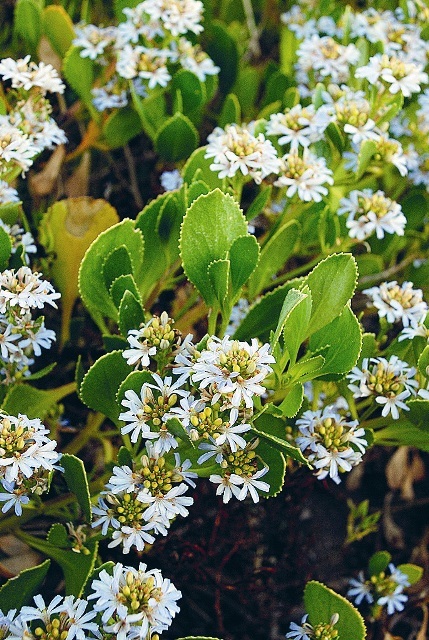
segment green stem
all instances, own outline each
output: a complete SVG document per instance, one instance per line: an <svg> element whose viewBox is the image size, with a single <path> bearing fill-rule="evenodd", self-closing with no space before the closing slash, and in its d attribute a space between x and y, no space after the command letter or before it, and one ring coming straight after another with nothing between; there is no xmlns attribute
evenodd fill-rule
<svg viewBox="0 0 429 640"><path fill-rule="evenodd" d="M211 336L216 334L216 329L218 314L219 312L217 308L213 307L211 307L209 312L208 319L208 334Z"/></svg>
<svg viewBox="0 0 429 640"><path fill-rule="evenodd" d="M77 453L87 444L89 440L96 438L99 430L106 418L104 414L97 412L89 415L87 422L84 428L64 449L64 453L75 455Z"/></svg>

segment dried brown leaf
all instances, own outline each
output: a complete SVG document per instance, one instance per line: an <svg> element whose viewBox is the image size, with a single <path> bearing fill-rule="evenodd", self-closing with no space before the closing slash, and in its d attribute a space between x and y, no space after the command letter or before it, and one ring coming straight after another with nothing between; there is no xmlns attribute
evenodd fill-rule
<svg viewBox="0 0 429 640"><path fill-rule="evenodd" d="M66 195L71 198L75 198L89 195L88 194L89 188L90 164L90 155L89 151L83 152L82 158L78 166L71 176L66 180L64 190Z"/></svg>
<svg viewBox="0 0 429 640"><path fill-rule="evenodd" d="M389 461L386 467L386 477L389 487L394 490L400 490L401 496L404 500L411 500L415 498L414 489L414 483L422 480L425 476L425 469L424 464L420 455L416 450L410 447L403 446L398 448Z"/></svg>
<svg viewBox="0 0 429 640"><path fill-rule="evenodd" d="M53 152L49 159L46 163L42 171L30 174L29 179L29 186L30 192L33 197L41 197L49 195L54 190L66 153L64 145L59 145Z"/></svg>

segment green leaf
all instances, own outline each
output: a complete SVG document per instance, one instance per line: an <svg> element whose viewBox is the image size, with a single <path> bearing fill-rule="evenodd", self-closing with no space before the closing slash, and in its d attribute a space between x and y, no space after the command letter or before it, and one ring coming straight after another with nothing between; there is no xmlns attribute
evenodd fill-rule
<svg viewBox="0 0 429 640"><path fill-rule="evenodd" d="M229 257L231 265L231 279L232 293L234 297L238 294L241 288L247 281L254 271L257 265L259 258L259 245L256 239L253 235L246 235L238 238L233 242L229 251Z"/></svg>
<svg viewBox="0 0 429 640"><path fill-rule="evenodd" d="M207 297L206 301L210 304L214 304L216 300L221 309L224 309L224 307L228 293L229 282L230 262L228 259L218 259L220 260L215 260L208 265L208 275L210 283L212 287L214 297Z"/></svg>
<svg viewBox="0 0 429 640"><path fill-rule="evenodd" d="M136 221L136 228L142 232L144 240L144 256L142 268L142 274L138 281L139 290L144 303L150 294L154 286L162 277L166 270L168 265L165 244L161 240L158 233L158 219L162 208L171 194L167 193L160 196L148 204L138 215Z"/></svg>
<svg viewBox="0 0 429 640"><path fill-rule="evenodd" d="M112 299L114 303L119 311L120 304L125 293L127 291L131 292L138 300L139 298L139 294L136 283L132 275L122 275L115 279L110 288L109 292Z"/></svg>
<svg viewBox="0 0 429 640"><path fill-rule="evenodd" d="M252 220L261 213L266 206L270 200L272 192L272 184L267 186L263 187L256 197L249 206L247 210L245 215L247 220Z"/></svg>
<svg viewBox="0 0 429 640"><path fill-rule="evenodd" d="M131 258L125 245L121 245L111 251L107 256L102 267L105 286L109 289L115 279L122 275L132 274L132 267Z"/></svg>
<svg viewBox="0 0 429 640"><path fill-rule="evenodd" d="M33 595L39 592L42 583L46 576L51 563L50 560L45 560L42 564L24 570L17 576L8 580L0 589L0 609L5 613L12 609L20 610L24 605L28 605Z"/></svg>
<svg viewBox="0 0 429 640"><path fill-rule="evenodd" d="M361 145L360 150L358 156L358 164L356 174L356 180L360 180L360 179L364 174L370 163L370 162L376 151L376 145L374 141L370 140L365 140Z"/></svg>
<svg viewBox="0 0 429 640"><path fill-rule="evenodd" d="M83 258L79 271L79 288L82 299L92 316L106 316L118 321L118 311L110 296L104 281L103 266L107 256L114 250L122 245L126 246L132 262L134 276L138 282L142 273L144 246L143 236L140 229L135 229L133 220L126 219L101 233L88 249Z"/></svg>
<svg viewBox="0 0 429 640"><path fill-rule="evenodd" d="M229 124L241 124L241 109L239 101L236 95L230 92L226 97L222 107L221 113L219 117L218 124L220 127L225 128Z"/></svg>
<svg viewBox="0 0 429 640"><path fill-rule="evenodd" d="M291 288L288 292L284 301L279 317L276 329L271 341L271 347L273 350L278 341L286 323L290 315L295 308L309 298L309 308L311 313L311 296L298 290ZM295 347L296 345L292 344L292 352L295 352ZM299 345L297 345L296 351L297 352ZM289 329L287 333L289 336ZM308 320L307 325L308 327Z"/></svg>
<svg viewBox="0 0 429 640"><path fill-rule="evenodd" d="M298 221L293 220L288 223L276 231L264 244L262 248L259 262L249 281L249 297L254 298L270 283L272 276L282 269L292 253L301 233L301 226Z"/></svg>
<svg viewBox="0 0 429 640"><path fill-rule="evenodd" d="M285 417L292 417L296 416L303 402L304 390L303 384L297 382L291 389L284 399L278 407L278 408L282 413Z"/></svg>
<svg viewBox="0 0 429 640"><path fill-rule="evenodd" d="M17 0L15 7L14 20L14 30L17 35L30 45L31 49L35 51L42 35L42 8L41 3L37 0Z"/></svg>
<svg viewBox="0 0 429 640"><path fill-rule="evenodd" d="M95 362L86 374L82 382L80 389L80 395L82 402L95 411L99 411L108 417L118 426L118 417L120 411L116 401L116 395L120 386L132 369L126 362L122 355L122 351L114 351L104 355Z"/></svg>
<svg viewBox="0 0 429 640"><path fill-rule="evenodd" d="M226 25L214 19L206 28L205 35L205 49L216 65L220 66L219 81L219 85L220 91L224 94L228 93L234 84L237 76L239 58L239 54L236 42L228 31Z"/></svg>
<svg viewBox="0 0 429 640"><path fill-rule="evenodd" d="M285 429L286 425L284 419L280 419L266 413L264 413L256 419L252 427L251 432L259 437L270 445L284 454L291 457L299 462L308 466L308 462L304 457L300 449L290 444L285 438L286 433Z"/></svg>
<svg viewBox="0 0 429 640"><path fill-rule="evenodd" d="M429 376L429 345L426 345L419 357L418 362L418 368L420 373L424 378L428 378Z"/></svg>
<svg viewBox="0 0 429 640"><path fill-rule="evenodd" d="M103 345L106 352L110 352L118 350L123 350L129 347L127 340L121 336L108 334L103 336Z"/></svg>
<svg viewBox="0 0 429 640"><path fill-rule="evenodd" d="M377 576L386 570L392 558L390 553L386 551L379 551L372 555L369 561L368 569L370 576Z"/></svg>
<svg viewBox="0 0 429 640"><path fill-rule="evenodd" d="M85 543L86 553L82 552L78 553L72 550L59 548L48 542L27 534L22 536L24 541L32 547L45 554L59 564L64 574L66 595L73 595L76 597L80 597L87 581L94 569L98 548L98 541L91 539Z"/></svg>
<svg viewBox="0 0 429 640"><path fill-rule="evenodd" d="M212 287L208 273L208 267L214 260L224 260L235 239L247 233L247 224L239 206L232 197L216 189L210 193L201 196L194 201L187 211L182 223L180 238L180 250L185 273L188 278L200 292L209 305L212 299Z"/></svg>
<svg viewBox="0 0 429 640"><path fill-rule="evenodd" d="M173 162L187 158L197 148L199 141L198 133L192 122L184 115L180 113L176 113L165 122L157 132L155 138L155 149L164 160Z"/></svg>
<svg viewBox="0 0 429 640"><path fill-rule="evenodd" d="M25 414L31 419L38 418L43 418L53 406L59 402L66 396L74 392L76 388L75 383L70 383L54 389L46 390L40 390L24 383L20 383L12 386L4 398L1 409L8 414L17 416L19 412Z"/></svg>
<svg viewBox="0 0 429 640"><path fill-rule="evenodd" d="M87 522L91 522L92 518L91 501L87 476L83 462L78 458L70 454L63 454L61 458L61 465L64 469L64 477L70 491L76 495L78 502L87 521Z"/></svg>
<svg viewBox="0 0 429 640"><path fill-rule="evenodd" d="M0 271L6 270L11 255L12 241L10 236L4 229L0 227Z"/></svg>
<svg viewBox="0 0 429 640"><path fill-rule="evenodd" d="M167 118L165 94L163 89L156 90L152 90L149 96L143 99L135 91L134 83L131 81L129 86L132 99L133 105L137 112L143 127L148 136L154 141L158 132Z"/></svg>
<svg viewBox="0 0 429 640"><path fill-rule="evenodd" d="M325 326L335 318L341 314L345 306L353 295L356 286L357 274L357 269L355 261L351 254L333 254L320 262L305 279L305 283L310 288L312 296L312 313L307 333L308 337Z"/></svg>
<svg viewBox="0 0 429 640"><path fill-rule="evenodd" d="M160 209L157 220L156 230L163 243L164 250L168 265L172 265L179 257L179 244L180 228L185 212L185 187L178 192L170 193L165 200Z"/></svg>
<svg viewBox="0 0 429 640"><path fill-rule="evenodd" d="M351 310L349 306L346 306L341 314L327 325L312 335L309 343L309 347L312 352L318 352L326 346L329 346L323 353L325 361L322 367L318 372L318 376L325 380L335 380L342 377L352 369L357 364L362 345L362 334L360 325L356 317Z"/></svg>
<svg viewBox="0 0 429 640"><path fill-rule="evenodd" d="M304 287L300 293L301 295L296 304L289 311L284 321L283 328L283 334L284 342L290 358L291 366L295 364L299 349L305 337L311 315L312 305L312 300L311 293L308 287ZM295 291L292 289L288 295Z"/></svg>
<svg viewBox="0 0 429 640"><path fill-rule="evenodd" d="M65 79L91 112L97 114L92 103L92 95L91 91L94 83L94 63L88 58L82 58L80 54L80 48L73 46L66 53L63 64L63 71Z"/></svg>
<svg viewBox="0 0 429 640"><path fill-rule="evenodd" d="M424 571L423 568L417 565L409 563L397 565L397 569L403 573L407 576L411 586L420 581L423 576Z"/></svg>
<svg viewBox="0 0 429 640"><path fill-rule="evenodd" d="M414 426L408 422L396 421L387 427L378 430L374 432L374 440L375 444L383 446L411 446L416 447L424 451L429 452L429 436L427 428L427 408L426 410L426 420L425 425L419 426Z"/></svg>
<svg viewBox="0 0 429 640"><path fill-rule="evenodd" d="M135 110L128 106L111 113L105 121L102 132L104 138L110 148L113 149L122 147L128 143L129 141L142 132L142 124L140 119Z"/></svg>
<svg viewBox="0 0 429 640"><path fill-rule="evenodd" d="M119 306L119 327L121 332L124 337L127 337L129 329L138 329L145 321L144 311L140 302L134 294L127 290L123 296Z"/></svg>
<svg viewBox="0 0 429 640"><path fill-rule="evenodd" d="M144 384L153 384L154 382L152 375L149 371L133 371L128 375L119 387L116 396L117 404L120 405L122 401L125 397L125 392L129 390L133 390L140 398L141 390Z"/></svg>
<svg viewBox="0 0 429 640"><path fill-rule="evenodd" d="M293 381L299 381L301 384L305 381L310 380L316 377L323 366L325 360L322 354L311 357L306 356L288 370L288 374Z"/></svg>
<svg viewBox="0 0 429 640"><path fill-rule="evenodd" d="M272 497L277 495L281 490L283 486L286 470L286 463L285 458L282 452L274 448L267 442L260 441L257 447L256 452L260 457L269 470L263 478L263 481L267 482L270 486L269 492L260 494L266 497Z"/></svg>
<svg viewBox="0 0 429 640"><path fill-rule="evenodd" d="M183 171L183 176L184 182L191 186L196 172L199 171L199 179L204 181L211 189L222 188L222 180L219 179L217 173L211 170L210 166L213 162L213 158L205 158L205 154L207 150L207 147L201 147L193 152L185 164Z"/></svg>
<svg viewBox="0 0 429 640"><path fill-rule="evenodd" d="M181 422L176 418L170 418L165 423L168 431L175 437L180 439L185 442L189 443L193 447L195 447L194 443L191 440L188 433L184 428Z"/></svg>
<svg viewBox="0 0 429 640"><path fill-rule="evenodd" d="M186 194L187 206L189 207L192 203L195 200L201 195L205 195L209 193L210 189L208 185L203 181L201 180L197 180L191 183L187 189Z"/></svg>
<svg viewBox="0 0 429 640"><path fill-rule="evenodd" d="M176 91L180 91L182 102L183 112L187 115L192 115L198 108L202 106L206 98L206 93L205 86L198 78L195 74L188 70L184 69L181 69L174 73L171 83L171 92L174 97Z"/></svg>
<svg viewBox="0 0 429 640"><path fill-rule="evenodd" d="M133 461L132 456L130 452L125 446L121 446L118 452L117 458L117 462L119 466L127 466L132 469L133 467Z"/></svg>
<svg viewBox="0 0 429 640"><path fill-rule="evenodd" d="M311 581L306 584L304 595L304 600L305 608L309 616L309 621L313 626L319 623L329 623L333 614L338 613L340 618L335 626L339 633L339 637L348 640L364 640L366 637L366 630L363 618L357 609L346 599L319 582L315 581Z"/></svg>
<svg viewBox="0 0 429 640"><path fill-rule="evenodd" d="M270 332L275 330L277 325L279 316L288 291L299 286L303 281L302 277L290 281L268 293L257 301L251 308L246 316L237 329L234 334L234 338L240 340L249 340L254 337L257 337L264 341L268 339Z"/></svg>
<svg viewBox="0 0 429 640"><path fill-rule="evenodd" d="M47 542L52 545L57 547L64 548L71 548L71 543L66 529L61 523L54 523L51 527L48 533L47 538Z"/></svg>
<svg viewBox="0 0 429 640"><path fill-rule="evenodd" d="M124 8L135 8L140 2L140 0L114 0L114 8L116 19L120 22L124 22L127 18L123 11Z"/></svg>
<svg viewBox="0 0 429 640"><path fill-rule="evenodd" d="M73 23L69 15L62 6L51 6L46 7L43 11L43 32L47 37L56 52L62 59L70 47L75 34Z"/></svg>

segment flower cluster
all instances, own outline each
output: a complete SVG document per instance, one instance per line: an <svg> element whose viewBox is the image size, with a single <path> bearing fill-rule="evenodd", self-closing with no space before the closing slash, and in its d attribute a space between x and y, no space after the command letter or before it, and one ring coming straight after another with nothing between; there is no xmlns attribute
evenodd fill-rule
<svg viewBox="0 0 429 640"><path fill-rule="evenodd" d="M290 638L294 640L335 640L340 638L338 630L335 628L339 620L339 614L335 612L332 616L329 623L319 623L313 626L307 620L309 615L305 614L301 621L301 625L292 622L290 625L290 631L286 634L286 638Z"/></svg>
<svg viewBox="0 0 429 640"><path fill-rule="evenodd" d="M24 229L17 224L9 225L0 219L0 228L7 233L11 241L11 254L20 253L27 266L30 262L29 254L37 253L37 248L35 244L35 241L32 235L29 231L24 231ZM15 199L10 192L6 199L10 202L20 200L16 195ZM1 191L1 184L0 186L0 193ZM1 201L1 195L0 197L0 203Z"/></svg>
<svg viewBox="0 0 429 640"><path fill-rule="evenodd" d="M40 273L34 272L27 266L23 266L16 270L6 270L0 274L0 350L3 362L3 366L0 372L3 377L3 384L9 384L22 375L29 375L29 368L34 362L33 356L40 356L42 347L49 349L56 337L55 332L45 327L43 315L33 319L32 310L43 309L45 303L57 308L55 301L60 295L48 281L42 279Z"/></svg>
<svg viewBox="0 0 429 640"><path fill-rule="evenodd" d="M321 410L313 411L307 410L296 422L299 434L295 439L297 445L314 468L316 477L321 480L329 476L337 484L341 481L339 473L347 472L360 463L368 445L364 429L359 427L357 421L347 421L332 407L328 406Z"/></svg>
<svg viewBox="0 0 429 640"><path fill-rule="evenodd" d="M55 450L57 443L48 437L49 432L38 418L30 420L26 415L21 414L14 416L0 413L0 481L2 485L2 491L0 495L0 501L4 503L2 510L3 514L13 507L17 515L22 515L22 505L28 504L31 496L40 495L48 489L49 479L49 473L55 469L61 469L57 464L61 455Z"/></svg>
<svg viewBox="0 0 429 640"><path fill-rule="evenodd" d="M66 142L67 138L51 116L53 108L46 96L47 93L63 93L65 87L54 68L49 64L31 62L29 54L25 58L17 60L7 58L0 60L0 77L5 82L10 82L12 87L6 94L8 113L0 116L0 203L14 202L18 199L16 191L7 185L19 174L27 172L36 157L45 149L51 149L55 146Z"/></svg>
<svg viewBox="0 0 429 640"><path fill-rule="evenodd" d="M351 191L348 197L341 200L338 215L347 214L346 226L349 230L350 237L361 241L366 239L375 233L378 239L384 238L385 233L394 234L400 236L404 235L404 230L406 223L406 219L399 204L389 198L381 191L374 192L370 189L364 189L363 191L355 190Z"/></svg>
<svg viewBox="0 0 429 640"><path fill-rule="evenodd" d="M0 612L1 637L10 640L29 640L59 638L63 640L82 640L94 638L109 638L114 637L120 640L131 640L138 637L142 640L159 639L158 634L168 628L179 609L177 601L181 598L181 594L168 579L164 578L158 569L148 570L146 564L140 563L138 569L118 564L114 566L111 575L104 568L91 584L92 591L87 599L56 595L48 604L41 595L34 596L34 606L24 606L17 614L16 610L9 611L6 615Z"/></svg>
<svg viewBox="0 0 429 640"><path fill-rule="evenodd" d="M73 44L80 49L80 57L92 59L97 65L99 72L99 85L93 89L93 102L96 109L102 111L126 106L129 100L130 82L135 93L143 97L155 87L166 87L172 78L173 73L181 68L191 71L203 82L209 75L217 75L219 69L198 44L194 44L194 38L187 38L189 33L197 35L203 31L202 21L203 5L199 0L145 0L136 6L124 9L125 20L117 26L101 27L91 24L77 26Z"/></svg>
<svg viewBox="0 0 429 640"><path fill-rule="evenodd" d="M419 289L413 289L413 282L404 281L401 286L395 281L384 282L378 287L373 287L363 291L371 300L368 306L376 308L380 318L386 318L387 322L394 323L401 322L405 328L411 327L415 329L422 323L428 311L427 303L423 299L423 292Z"/></svg>
<svg viewBox="0 0 429 640"><path fill-rule="evenodd" d="M390 562L389 567L390 572L387 576L384 571L371 577L366 581L363 571L359 573L358 579L351 579L349 583L351 587L346 594L353 597L358 606L365 600L368 604L375 604L381 607L387 607L387 611L388 615L392 615L396 611L402 611L409 597L404 593L404 589L410 586L408 576Z"/></svg>
<svg viewBox="0 0 429 640"><path fill-rule="evenodd" d="M210 166L210 170L218 172L219 178L232 178L240 173L251 178L258 184L271 173L278 173L279 167L279 160L275 149L271 142L265 138L263 132L255 135L254 128L250 125L229 125L224 129L217 127L208 137L208 143L205 158L213 158L213 162Z"/></svg>
<svg viewBox="0 0 429 640"><path fill-rule="evenodd" d="M409 410L404 401L412 395L416 395L416 390L420 384L414 378L417 370L394 355L388 360L382 357L364 359L361 368L355 366L347 377L352 384L348 385L355 398L363 398L374 397L376 402L383 406L382 414L385 418L390 412L393 419L399 419L399 409Z"/></svg>
<svg viewBox="0 0 429 640"><path fill-rule="evenodd" d="M92 527L102 527L102 534L107 535L109 528L112 532L112 541L108 546L113 547L122 544L124 553L128 553L133 545L141 552L147 543L152 544L155 539L151 533L166 535L171 523L178 515L188 516L187 507L193 503L193 499L185 494L189 485L195 487L194 479L198 474L188 471L191 465L189 459L181 463L179 453L174 453L174 463L170 456L160 456L151 444L147 442L145 452L141 457L138 465L114 467L112 475L96 506L92 508L96 518Z"/></svg>

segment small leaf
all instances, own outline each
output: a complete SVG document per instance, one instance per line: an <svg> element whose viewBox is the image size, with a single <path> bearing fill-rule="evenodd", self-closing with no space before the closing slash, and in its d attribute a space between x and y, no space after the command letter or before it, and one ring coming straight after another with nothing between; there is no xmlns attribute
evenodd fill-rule
<svg viewBox="0 0 429 640"><path fill-rule="evenodd" d="M195 127L187 117L177 111L172 117L165 121L156 134L155 141L155 149L164 160L174 162L188 157L195 149L198 145L199 141L198 133Z"/></svg>
<svg viewBox="0 0 429 640"><path fill-rule="evenodd" d="M361 145L360 150L358 156L358 165L356 173L356 180L360 180L360 179L364 174L370 163L370 162L376 151L376 145L374 141L370 140L365 140Z"/></svg>
<svg viewBox="0 0 429 640"><path fill-rule="evenodd" d="M364 640L366 637L366 630L363 618L357 609L346 599L319 582L315 581L311 581L306 584L304 595L304 600L305 608L309 616L309 622L314 626L320 623L328 624L333 614L339 614L339 619L335 626L338 631L339 637L349 640Z"/></svg>
<svg viewBox="0 0 429 640"><path fill-rule="evenodd" d="M28 43L33 51L35 51L42 35L42 15L41 4L36 0L17 0L14 16L14 27L15 33Z"/></svg>
<svg viewBox="0 0 429 640"><path fill-rule="evenodd" d="M0 589L0 609L5 613L12 609L16 609L20 610L23 606L29 604L33 595L39 592L41 584L45 578L51 563L50 560L45 560L42 564L22 571L19 575L8 580Z"/></svg>
<svg viewBox="0 0 429 640"><path fill-rule="evenodd" d="M170 418L165 423L168 431L175 437L180 439L185 442L188 442L193 447L195 447L194 443L191 440L188 433L184 428L181 422L176 418Z"/></svg>
<svg viewBox="0 0 429 640"><path fill-rule="evenodd" d="M308 298L308 295L296 289L291 288L288 292L284 301L279 317L276 329L271 341L271 348L274 349L282 333L284 326L293 310L300 304ZM310 299L310 312L311 310L311 297Z"/></svg>
<svg viewBox="0 0 429 640"><path fill-rule="evenodd" d="M12 241L10 236L4 229L0 227L0 271L6 270L11 255Z"/></svg>
<svg viewBox="0 0 429 640"><path fill-rule="evenodd" d="M304 457L300 449L290 444L285 438L286 433L285 428L285 421L265 413L256 419L251 430L251 432L263 440L272 447L280 451L287 456L291 457L299 462L308 466L308 462Z"/></svg>
<svg viewBox="0 0 429 640"><path fill-rule="evenodd" d="M429 376L429 345L426 345L419 357L418 362L418 368L420 373L424 378L428 378Z"/></svg>
<svg viewBox="0 0 429 640"><path fill-rule="evenodd" d="M48 543L61 548L71 548L71 543L68 534L65 527L59 523L54 523L51 527L48 533L47 539Z"/></svg>
<svg viewBox="0 0 429 640"><path fill-rule="evenodd" d="M351 370L357 364L362 344L362 334L360 325L356 317L351 310L349 306L346 306L340 315L328 324L311 336L309 344L310 351L317 352L327 345L328 347L323 353L325 360L324 364L318 372L318 376L325 380L339 379ZM345 342L345 335L347 338Z"/></svg>
<svg viewBox="0 0 429 640"><path fill-rule="evenodd" d="M69 15L62 6L51 6L46 7L43 11L43 30L53 48L62 59L70 47L75 34L73 23Z"/></svg>
<svg viewBox="0 0 429 640"><path fill-rule="evenodd" d="M73 46L66 53L63 64L63 72L66 80L91 112L97 114L93 106L92 101L93 96L91 91L94 83L94 62L87 58L82 58L80 54L80 48Z"/></svg>
<svg viewBox="0 0 429 640"><path fill-rule="evenodd" d="M281 490L283 486L286 470L286 463L285 458L282 452L274 448L267 442L260 442L257 447L256 452L266 466L268 466L269 470L263 478L263 481L267 482L270 486L269 492L260 494L266 497L272 497L277 495Z"/></svg>
<svg viewBox="0 0 429 640"><path fill-rule="evenodd" d="M292 417L296 416L302 404L304 395L304 389L302 383L296 383L291 389L284 399L278 407L284 417Z"/></svg>
<svg viewBox="0 0 429 640"><path fill-rule="evenodd" d="M237 45L234 39L229 33L226 25L217 20L212 20L205 32L205 39L206 43L205 48L208 54L216 64L220 67L219 80L219 86L221 93L226 94L232 87L236 79L239 63L239 54Z"/></svg>
<svg viewBox="0 0 429 640"><path fill-rule="evenodd" d="M91 502L88 481L83 461L73 455L67 454L63 454L61 458L61 465L64 469L64 476L69 490L76 495L79 504L88 523L91 522L92 517Z"/></svg>
<svg viewBox="0 0 429 640"><path fill-rule="evenodd" d="M355 261L351 254L333 254L319 263L305 279L305 283L311 290L313 304L311 317L307 333L310 335L325 326L335 318L340 315L347 303L353 295L356 286L357 270Z"/></svg>
<svg viewBox="0 0 429 640"><path fill-rule="evenodd" d="M131 292L138 300L139 298L139 294L138 290L137 285L132 275L121 275L115 279L110 288L109 292L114 304L119 311L120 304L125 293L127 291Z"/></svg>
<svg viewBox="0 0 429 640"><path fill-rule="evenodd" d="M283 334L284 342L290 358L291 366L295 364L299 349L305 337L311 315L312 305L311 293L308 287L304 287L300 293L302 296L290 311L285 319L283 327Z"/></svg>
<svg viewBox="0 0 429 640"><path fill-rule="evenodd" d="M259 257L259 245L256 239L253 235L246 235L238 238L233 242L229 251L229 257L231 264L231 283L233 297L237 296L241 288L247 281L254 271L257 265Z"/></svg>
<svg viewBox="0 0 429 640"><path fill-rule="evenodd" d="M147 371L133 371L128 375L119 387L116 396L117 402L119 406L125 397L125 392L129 390L134 391L140 398L141 390L144 384L153 384L154 382L151 372Z"/></svg>
<svg viewBox="0 0 429 640"><path fill-rule="evenodd" d="M241 109L239 101L236 95L231 93L226 96L224 103L222 107L221 113L219 117L218 126L224 128L229 124L241 124Z"/></svg>
<svg viewBox="0 0 429 640"><path fill-rule="evenodd" d="M386 570L392 558L390 553L386 551L379 551L372 555L369 561L369 572L370 576L377 576Z"/></svg>
<svg viewBox="0 0 429 640"><path fill-rule="evenodd" d="M208 275L210 283L211 284L214 296L213 298L207 297L207 303L214 305L216 300L222 310L227 297L229 282L230 262L227 258L223 260L215 260L208 265Z"/></svg>
<svg viewBox="0 0 429 640"><path fill-rule="evenodd" d="M116 400L116 395L120 386L132 369L126 362L122 355L122 351L114 351L103 356L96 361L85 375L80 388L80 396L82 401L89 407L94 410L99 411L111 419L118 426L119 409Z"/></svg>
<svg viewBox="0 0 429 640"><path fill-rule="evenodd" d="M140 302L134 294L127 290L123 296L119 306L119 327L121 332L124 337L127 337L129 329L139 329L141 324L145 323L144 311Z"/></svg>
<svg viewBox="0 0 429 640"><path fill-rule="evenodd" d="M130 107L126 106L110 114L104 124L102 132L104 138L109 148L114 149L122 147L128 143L129 141L142 132L142 123L136 111Z"/></svg>
<svg viewBox="0 0 429 640"><path fill-rule="evenodd" d="M187 115L192 115L198 108L202 106L206 98L206 93L204 84L199 80L195 74L188 70L184 69L180 69L173 76L171 83L171 91L172 95L175 95L176 91L180 91L182 102L183 113Z"/></svg>
<svg viewBox="0 0 429 640"><path fill-rule="evenodd" d="M127 466L132 469L133 467L133 460L131 454L128 449L124 446L121 446L118 452L117 459L118 465L121 466Z"/></svg>
<svg viewBox="0 0 429 640"><path fill-rule="evenodd" d="M125 245L120 245L108 254L102 266L104 280L106 288L110 289L112 284L115 279L122 275L132 274L132 265L130 256Z"/></svg>
<svg viewBox="0 0 429 640"><path fill-rule="evenodd" d="M413 585L420 581L423 576L424 571L423 568L414 564L407 563L403 564L397 565L397 569L406 575L410 584Z"/></svg>
<svg viewBox="0 0 429 640"><path fill-rule="evenodd" d="M180 239L180 248L184 271L188 278L200 292L209 305L212 298L212 287L208 273L208 267L213 261L225 259L228 251L236 238L247 234L247 224L239 206L231 196L222 193L218 188L206 195L202 195L194 201L187 211L182 223Z"/></svg>
<svg viewBox="0 0 429 640"><path fill-rule="evenodd" d="M106 258L111 251L122 245L126 246L132 262L134 278L138 281L142 272L144 245L143 237L141 231L135 228L132 220L126 219L102 232L85 253L79 269L79 290L84 303L93 317L105 316L118 320L118 311L110 296L109 292L105 284L102 269Z"/></svg>
<svg viewBox="0 0 429 640"><path fill-rule="evenodd" d="M150 294L154 286L162 277L168 266L167 254L164 241L162 242L158 232L158 222L162 207L171 194L167 193L161 195L144 207L137 217L136 222L136 229L141 230L144 240L144 252L142 270L138 283L140 293L144 303Z"/></svg>
<svg viewBox="0 0 429 640"><path fill-rule="evenodd" d="M218 178L217 173L211 170L210 166L213 162L213 158L205 158L205 154L207 150L207 147L201 147L193 152L185 164L182 172L183 176L184 182L191 186L196 172L199 171L199 179L204 181L211 189L222 188L222 180Z"/></svg>
<svg viewBox="0 0 429 640"><path fill-rule="evenodd" d="M272 185L268 185L263 187L256 197L249 206L247 210L245 215L247 220L252 220L261 213L270 200L272 191ZM299 224L295 221L292 221L296 224Z"/></svg>
<svg viewBox="0 0 429 640"><path fill-rule="evenodd" d="M76 388L75 382L53 389L47 390L41 390L22 383L13 385L6 395L0 408L8 414L17 416L20 413L26 414L30 419L39 418L43 419L50 409L68 395L74 392Z"/></svg>

